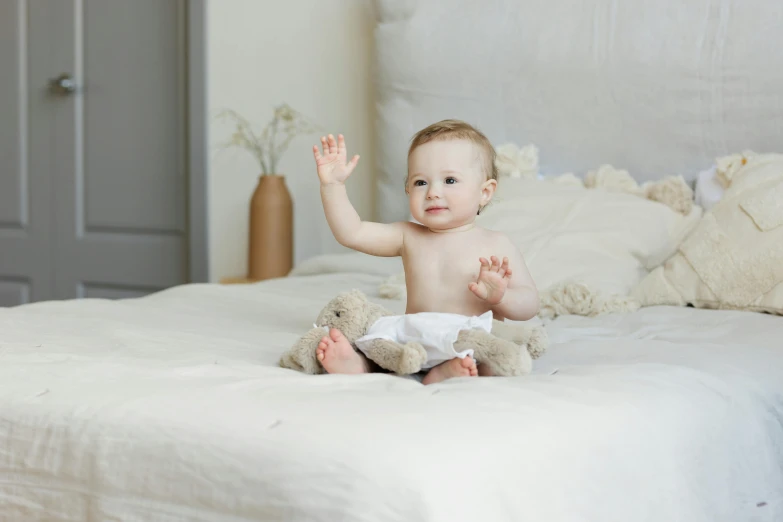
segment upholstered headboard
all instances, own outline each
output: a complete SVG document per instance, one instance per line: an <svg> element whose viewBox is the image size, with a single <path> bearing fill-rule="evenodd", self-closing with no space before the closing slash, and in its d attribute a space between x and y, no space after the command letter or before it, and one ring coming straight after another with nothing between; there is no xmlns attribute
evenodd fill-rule
<svg viewBox="0 0 783 522"><path fill-rule="evenodd" d="M640 181L678 173L690 179L699 171L710 167L717 156L749 149L759 152L783 151L783 0L376 0L377 24L375 29L377 100L376 128L379 219L388 220L407 219L408 211L403 189L407 148L412 134L429 123L451 117L467 120L482 129L497 146L508 141L521 146L532 142L539 147L542 174L573 172L580 175L605 163L626 169Z"/></svg>

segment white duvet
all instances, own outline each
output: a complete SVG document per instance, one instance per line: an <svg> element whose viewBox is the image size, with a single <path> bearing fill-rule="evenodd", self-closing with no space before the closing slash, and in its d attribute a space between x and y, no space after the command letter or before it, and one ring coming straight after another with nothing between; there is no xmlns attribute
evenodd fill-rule
<svg viewBox="0 0 783 522"><path fill-rule="evenodd" d="M249 286L191 285L136 300L51 302L0 310L0 521L405 521L648 521L783 521L783 318L755 313L656 307L621 316L559 318L548 326L552 345L529 377L457 379L430 387L390 375L308 376L275 367L279 354L309 328L322 305L338 291L356 287L374 297L380 282L400 268L392 262L355 255L320 259L299 269L298 276ZM401 311L402 301L382 301L392 311Z"/></svg>

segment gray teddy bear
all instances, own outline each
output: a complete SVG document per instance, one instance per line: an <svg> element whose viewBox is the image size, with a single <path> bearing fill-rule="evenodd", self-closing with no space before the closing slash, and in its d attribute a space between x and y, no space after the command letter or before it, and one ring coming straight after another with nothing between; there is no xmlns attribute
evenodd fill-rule
<svg viewBox="0 0 783 522"><path fill-rule="evenodd" d="M297 341L280 359L279 366L310 374L326 373L316 356L316 349L320 341L331 328L338 328L355 348L355 341L364 335L373 323L382 317L394 314L371 301L360 291L354 290L337 295L318 314L315 326ZM528 374L532 368L532 359L539 357L548 348L548 338L542 326L523 323L509 323L493 320L492 333L481 330L461 330L455 345L455 350L473 349L476 363L487 365L495 376L516 376ZM400 375L408 375L418 373L428 357L424 348L418 343L403 344L383 339L374 339L366 353L367 357L382 369Z"/></svg>

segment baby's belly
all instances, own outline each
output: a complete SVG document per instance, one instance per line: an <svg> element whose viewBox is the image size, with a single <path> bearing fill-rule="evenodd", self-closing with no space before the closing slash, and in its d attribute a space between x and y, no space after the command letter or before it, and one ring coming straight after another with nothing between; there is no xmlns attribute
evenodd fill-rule
<svg viewBox="0 0 783 522"><path fill-rule="evenodd" d="M407 298L406 313L417 313L428 312L451 313L473 316L481 315L491 308L485 302L479 299L469 290L468 285L469 280L452 280L451 282L437 281L435 277L429 280L412 278L407 284Z"/></svg>

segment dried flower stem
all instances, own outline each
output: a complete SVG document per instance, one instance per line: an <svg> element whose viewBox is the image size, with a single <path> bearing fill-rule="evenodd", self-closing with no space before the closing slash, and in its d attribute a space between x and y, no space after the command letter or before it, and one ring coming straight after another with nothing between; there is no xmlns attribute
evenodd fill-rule
<svg viewBox="0 0 783 522"><path fill-rule="evenodd" d="M223 148L239 147L249 151L259 164L263 175L276 174L278 163L293 139L299 135L312 133L322 129L307 120L306 118L286 104L275 107L273 119L268 123L259 136L253 130L250 122L235 111L228 109L223 110L218 114L218 118L232 120L236 127L231 139L220 146ZM277 143L279 132L284 135L281 142Z"/></svg>

